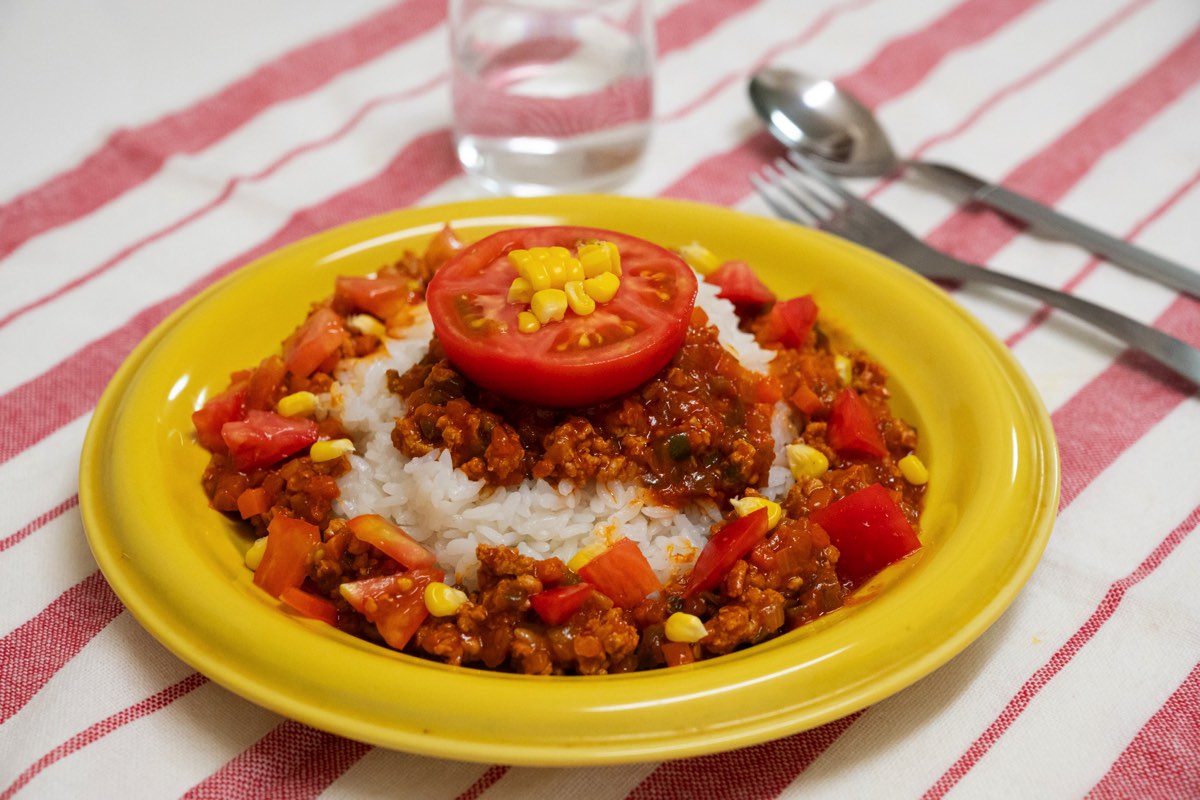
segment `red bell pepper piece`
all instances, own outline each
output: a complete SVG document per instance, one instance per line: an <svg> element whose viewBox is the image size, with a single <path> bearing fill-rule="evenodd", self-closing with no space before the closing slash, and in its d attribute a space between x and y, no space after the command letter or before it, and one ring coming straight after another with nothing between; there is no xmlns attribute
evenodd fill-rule
<svg viewBox="0 0 1200 800"><path fill-rule="evenodd" d="M268 526L267 543L263 556L254 574L254 583L273 596L278 598L286 588L299 588L308 573L310 552L321 542L320 531L316 526L301 520L277 514Z"/></svg>
<svg viewBox="0 0 1200 800"><path fill-rule="evenodd" d="M881 484L872 484L810 514L810 518L828 533L831 542L840 552L837 569L840 579L851 585L859 585L887 566L903 558L921 547L920 541L901 508Z"/></svg>
<svg viewBox="0 0 1200 800"><path fill-rule="evenodd" d="M666 663L667 668L695 662L695 657L692 645L684 642L676 642L666 641L661 644L660 648Z"/></svg>
<svg viewBox="0 0 1200 800"><path fill-rule="evenodd" d="M838 453L844 455L860 455L879 459L888 453L872 413L862 398L854 389L847 387L838 394L833 403L827 431L829 444Z"/></svg>
<svg viewBox="0 0 1200 800"><path fill-rule="evenodd" d="M562 625L574 614L595 591L594 587L587 583L583 582L577 584L556 587L531 595L528 600L535 611L546 624L554 626Z"/></svg>
<svg viewBox="0 0 1200 800"><path fill-rule="evenodd" d="M409 278L398 274L374 277L338 276L335 285L335 297L355 309L363 311L385 320L408 305L409 291Z"/></svg>
<svg viewBox="0 0 1200 800"><path fill-rule="evenodd" d="M620 607L633 608L649 594L661 589L661 584L646 558L635 542L627 538L620 540L579 569L580 576Z"/></svg>
<svg viewBox="0 0 1200 800"><path fill-rule="evenodd" d="M728 523L709 538L686 581L683 594L686 599L700 592L709 590L716 586L739 559L743 558L765 536L769 529L767 508L762 508Z"/></svg>

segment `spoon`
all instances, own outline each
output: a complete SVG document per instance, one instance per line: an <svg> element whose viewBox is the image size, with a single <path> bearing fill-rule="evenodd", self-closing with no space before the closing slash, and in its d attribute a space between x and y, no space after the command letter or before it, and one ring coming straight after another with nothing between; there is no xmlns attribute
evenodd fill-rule
<svg viewBox="0 0 1200 800"><path fill-rule="evenodd" d="M1129 270L1200 298L1200 274L1064 215L1036 201L945 164L898 158L876 116L852 95L840 89L831 81L780 68L765 68L752 77L749 88L750 101L774 137L790 149L796 150L829 174L847 177L883 176L901 168L913 168L931 180L968 194L970 198L1025 222L1041 230L1077 244Z"/></svg>

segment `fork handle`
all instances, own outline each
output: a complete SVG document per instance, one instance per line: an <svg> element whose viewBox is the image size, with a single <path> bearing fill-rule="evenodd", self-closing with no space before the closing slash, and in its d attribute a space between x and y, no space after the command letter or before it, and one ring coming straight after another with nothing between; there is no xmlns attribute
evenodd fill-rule
<svg viewBox="0 0 1200 800"><path fill-rule="evenodd" d="M1185 342L1126 316L1078 297L1004 273L976 266L935 250L921 257L919 272L927 277L984 283L1032 297L1085 321L1125 343L1145 353L1200 386L1200 350Z"/></svg>
<svg viewBox="0 0 1200 800"><path fill-rule="evenodd" d="M1200 273L1101 231L1080 221L1062 214L1048 206L996 184L991 184L950 165L932 162L914 161L907 164L931 179L940 181L970 195L971 199L1023 221L1044 232L1074 243L1130 271L1195 297L1200 297Z"/></svg>

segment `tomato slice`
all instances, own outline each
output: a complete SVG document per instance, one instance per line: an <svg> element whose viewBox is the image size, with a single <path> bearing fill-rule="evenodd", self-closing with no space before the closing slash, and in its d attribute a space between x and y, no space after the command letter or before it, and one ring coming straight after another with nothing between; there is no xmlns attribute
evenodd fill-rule
<svg viewBox="0 0 1200 800"><path fill-rule="evenodd" d="M684 587L684 597L689 598L700 592L709 590L718 585L725 574L765 536L769 528L767 508L761 508L743 517L731 521L710 537L697 560Z"/></svg>
<svg viewBox="0 0 1200 800"><path fill-rule="evenodd" d="M191 419L196 432L197 441L210 452L226 452L227 448L222 437L222 428L226 423L242 419L245 412L247 393L247 381L240 381L224 391L208 399L202 407L193 413Z"/></svg>
<svg viewBox="0 0 1200 800"><path fill-rule="evenodd" d="M435 566L437 558L435 554L410 536L406 531L379 515L367 514L348 519L346 524L357 538L374 546L407 568L412 569Z"/></svg>
<svg viewBox="0 0 1200 800"><path fill-rule="evenodd" d="M348 336L340 316L329 307L322 307L313 312L285 343L283 356L287 370L298 377L308 377L327 359L337 352Z"/></svg>
<svg viewBox="0 0 1200 800"><path fill-rule="evenodd" d="M679 256L645 240L608 230L567 226L507 230L487 237L459 252L437 271L425 294L435 330L450 361L475 383L508 397L541 405L575 407L596 403L630 391L652 377L670 361L684 340L696 293L696 276ZM518 331L517 316L525 305L507 302L508 289L518 274L506 256L511 250L558 246L574 251L581 242L604 239L618 245L622 271L617 295L586 316L569 311L562 321L547 323L532 334Z"/></svg>
<svg viewBox="0 0 1200 800"><path fill-rule="evenodd" d="M852 585L860 584L887 566L903 558L921 547L920 541L901 508L881 484L872 484L810 514L810 519L822 527L840 552L837 571L842 580Z"/></svg>
<svg viewBox="0 0 1200 800"><path fill-rule="evenodd" d="M560 586L531 595L529 599L531 606L546 624L554 626L561 625L571 617L595 591L594 587L587 583L579 583L574 585Z"/></svg>
<svg viewBox="0 0 1200 800"><path fill-rule="evenodd" d="M637 605L649 594L661 589L661 584L646 558L636 543L624 537L579 569L580 576L620 607L629 609Z"/></svg>
<svg viewBox="0 0 1200 800"><path fill-rule="evenodd" d="M726 262L705 277L705 281L719 287L718 297L725 299L734 304L739 314L754 316L761 312L775 302L775 295L758 277L746 262L734 260Z"/></svg>
<svg viewBox="0 0 1200 800"><path fill-rule="evenodd" d="M830 446L841 455L860 455L879 459L888 453L886 447L873 415L863 399L854 389L847 387L838 394L833 403L827 433Z"/></svg>
<svg viewBox="0 0 1200 800"><path fill-rule="evenodd" d="M241 471L246 472L271 465L311 445L318 437L318 427L314 421L303 418L288 418L269 411L252 410L247 412L245 419L226 423L221 427L221 437L233 458L235 467Z"/></svg>
<svg viewBox="0 0 1200 800"><path fill-rule="evenodd" d="M298 588L307 576L310 552L321 542L320 531L316 526L304 521L279 514L275 516L268 527L267 542L263 556L254 574L254 583L273 596L279 597L286 588Z"/></svg>

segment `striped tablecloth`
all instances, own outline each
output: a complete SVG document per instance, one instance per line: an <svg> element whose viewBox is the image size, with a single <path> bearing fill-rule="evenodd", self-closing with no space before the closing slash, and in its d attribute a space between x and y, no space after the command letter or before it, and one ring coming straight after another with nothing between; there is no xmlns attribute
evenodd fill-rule
<svg viewBox="0 0 1200 800"><path fill-rule="evenodd" d="M138 341L185 299L258 255L335 224L383 211L473 197L451 151L444 2L440 0L212 0L205 2L6 0L0 17L0 593L0 797L563 797L668 799L810 797L1200 797L1200 405L1193 387L1068 318L1012 296L966 287L954 296L1009 345L1045 399L1061 444L1061 511L1045 557L1021 597L984 636L940 670L889 700L823 727L745 749L683 761L578 769L540 769L444 761L378 749L305 727L243 701L180 662L140 628L106 584L90 554L79 519L76 473L83 434L105 382ZM1200 5L1194 0L657 0L658 64L655 136L647 159L620 194L692 199L767 214L745 181L747 172L781 154L752 114L744 86L751 71L769 61L836 78L879 112L900 151L960 164L1200 270ZM933 244L966 258L1077 293L1200 344L1200 304L1179 294L911 182L854 184Z"/></svg>

